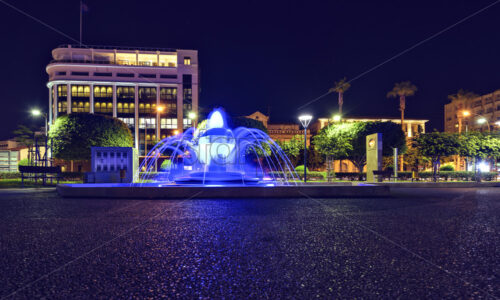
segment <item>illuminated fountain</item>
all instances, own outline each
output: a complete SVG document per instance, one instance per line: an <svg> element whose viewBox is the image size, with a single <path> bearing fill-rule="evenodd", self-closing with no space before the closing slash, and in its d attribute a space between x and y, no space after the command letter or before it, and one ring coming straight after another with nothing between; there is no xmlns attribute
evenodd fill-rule
<svg viewBox="0 0 500 300"><path fill-rule="evenodd" d="M198 128L189 128L183 133L163 139L152 148L141 164L135 178L136 183L149 185L153 183L160 186L179 185L283 185L297 184L299 178L288 158L281 149L267 134L260 130L252 128L240 127L233 129L229 128L225 113L220 109L213 110L207 120Z"/></svg>

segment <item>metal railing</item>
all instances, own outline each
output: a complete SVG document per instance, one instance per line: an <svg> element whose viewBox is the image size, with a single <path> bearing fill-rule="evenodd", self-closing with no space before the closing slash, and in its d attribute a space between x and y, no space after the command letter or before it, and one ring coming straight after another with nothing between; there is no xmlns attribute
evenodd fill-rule
<svg viewBox="0 0 500 300"><path fill-rule="evenodd" d="M59 59L61 60L52 60L48 63L50 64L59 63L70 63L91 64L113 65L127 66L132 67L157 67L170 68L174 68L178 67L174 64L159 64L155 62L150 64L150 63L145 62L143 63L139 62L138 64L132 63L121 63L113 61L88 60L63 59Z"/></svg>
<svg viewBox="0 0 500 300"><path fill-rule="evenodd" d="M133 51L137 50L140 51L149 51L154 52L158 51L163 52L177 52L177 49L171 48L164 48L144 47L140 47L118 46L113 46L93 45L89 45L67 44L63 44L56 47L59 48L65 48L86 49L93 49L114 50L126 50Z"/></svg>

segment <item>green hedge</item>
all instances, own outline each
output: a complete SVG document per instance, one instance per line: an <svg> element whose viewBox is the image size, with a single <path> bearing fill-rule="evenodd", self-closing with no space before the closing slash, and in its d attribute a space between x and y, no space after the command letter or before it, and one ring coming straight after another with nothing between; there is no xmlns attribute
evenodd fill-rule
<svg viewBox="0 0 500 300"><path fill-rule="evenodd" d="M366 179L366 173L364 172L361 173L357 172L335 172L335 177L338 179L347 179L353 181L363 180Z"/></svg>
<svg viewBox="0 0 500 300"><path fill-rule="evenodd" d="M61 180L68 181L76 181L83 180L83 177L84 173L82 172L62 172L61 175Z"/></svg>
<svg viewBox="0 0 500 300"><path fill-rule="evenodd" d="M326 178L326 172L313 171L309 171L308 170L307 175L308 180L325 180ZM272 177L281 178L283 178L283 172L279 171L277 172L269 172L268 175ZM297 174L302 181L303 179L303 172L297 172ZM291 176L291 174L288 174L288 176Z"/></svg>
<svg viewBox="0 0 500 300"><path fill-rule="evenodd" d="M454 167L455 166L451 165L447 164L449 165L444 165L440 167L440 171L455 171Z"/></svg>
<svg viewBox="0 0 500 300"><path fill-rule="evenodd" d="M302 174L304 171L304 165L298 165L295 169L296 172L299 173L301 172ZM310 172L308 168L307 169L308 174Z"/></svg>
<svg viewBox="0 0 500 300"><path fill-rule="evenodd" d="M441 171L436 175L440 178L446 180L450 179L455 180L463 180L467 181L470 180L474 180L475 176L473 171ZM490 181L495 180L497 176L497 172L485 172L480 174L482 180ZM433 178L433 172L419 172L417 177L425 179L428 178Z"/></svg>
<svg viewBox="0 0 500 300"><path fill-rule="evenodd" d="M0 179L12 179L21 178L21 176L20 172L0 172Z"/></svg>

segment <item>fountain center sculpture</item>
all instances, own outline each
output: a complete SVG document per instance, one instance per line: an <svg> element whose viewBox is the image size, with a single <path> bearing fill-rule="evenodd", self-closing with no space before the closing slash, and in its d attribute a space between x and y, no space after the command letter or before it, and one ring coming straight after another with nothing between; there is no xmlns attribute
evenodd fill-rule
<svg viewBox="0 0 500 300"><path fill-rule="evenodd" d="M209 115L206 121L198 128L189 128L183 133L164 139L152 148L140 166L135 181L142 182L157 183L161 185L232 185L236 184L247 185L282 185L295 184L299 179L287 157L277 143L261 130L253 128L240 127L233 129L229 128L228 118L222 109L215 109ZM160 169L156 172L160 163Z"/></svg>

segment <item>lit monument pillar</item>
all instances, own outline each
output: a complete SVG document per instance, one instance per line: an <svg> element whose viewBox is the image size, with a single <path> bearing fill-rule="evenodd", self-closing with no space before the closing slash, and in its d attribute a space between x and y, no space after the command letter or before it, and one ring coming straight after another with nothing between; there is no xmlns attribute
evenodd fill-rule
<svg viewBox="0 0 500 300"><path fill-rule="evenodd" d="M366 136L366 174L367 182L375 182L375 178L372 171L382 170L382 133L376 133Z"/></svg>

